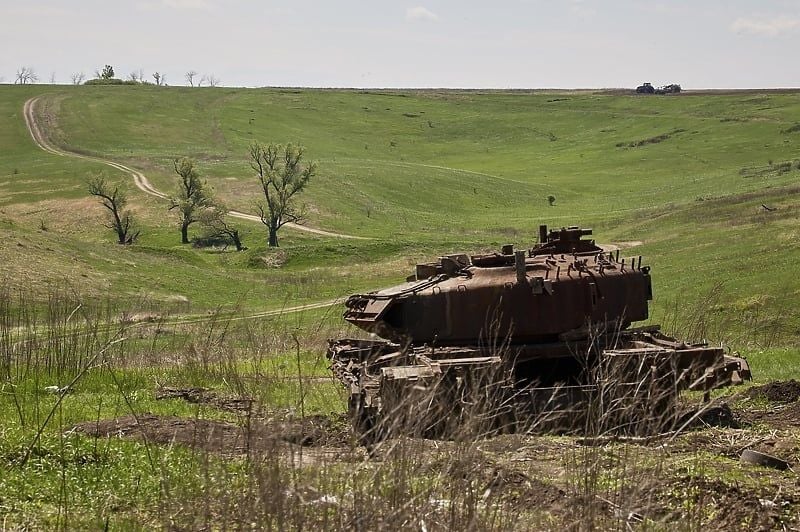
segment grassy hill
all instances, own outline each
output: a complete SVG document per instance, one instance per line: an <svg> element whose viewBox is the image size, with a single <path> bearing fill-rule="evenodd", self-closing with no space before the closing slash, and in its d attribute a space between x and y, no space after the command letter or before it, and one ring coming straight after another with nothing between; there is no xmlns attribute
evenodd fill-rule
<svg viewBox="0 0 800 532"><path fill-rule="evenodd" d="M794 474L742 466L737 453L746 445L798 462L797 402L744 394L730 401L745 427L682 431L651 446L641 442L588 446L574 438L523 434L476 442L400 439L368 453L351 438L343 420L347 396L329 377L324 340L351 333L339 318L340 307L230 321L226 318L326 300L402 281L415 263L447 252L495 249L502 244L531 245L539 224L592 226L600 243L618 243L624 256L639 256L652 266L655 296L651 319L683 337L724 342L748 356L757 382L800 377L800 285L796 276L800 253L800 92L736 92L647 97L597 92L357 91L217 88L0 86L0 374L0 467L0 517L9 527L50 529L263 528L378 529L415 526L420 515L441 529L622 528L621 516L642 515L643 526L709 528L796 525L799 495ZM97 162L48 153L35 146L23 121L23 103L39 95L38 116L52 143L67 151L113 160L143 171L160 191L175 189L171 159L188 155L229 206L251 213L259 191L246 157L251 141L301 142L321 169L301 198L309 203L309 226L367 238L342 240L282 229L280 249L267 249L262 225L241 220L247 252L181 246L177 220L164 201L136 190L128 175ZM144 233L137 245L119 247L103 224L101 207L86 192L86 181L99 172L124 185ZM165 313L185 317L162 322ZM792 382L774 383L792 392Z"/></svg>
<svg viewBox="0 0 800 532"><path fill-rule="evenodd" d="M64 280L133 297L148 293L158 300L181 294L200 309L236 303L252 309L284 305L288 301L317 301L401 279L414 261L456 249L483 250L507 242L530 244L538 224L592 226L599 241L639 241L643 244L628 253L642 254L654 268L657 313L686 313L689 306L715 292L715 317L744 337L741 312L780 317L780 336L791 343L797 340L798 316L784 298L800 295L791 268L798 258L798 206L800 93L752 92L651 97L585 92L376 91L201 89L145 87L2 87L0 106L10 125L1 132L0 203L7 246L8 277L37 283ZM284 230L281 251L265 250L261 226L244 222L251 250L243 254L201 252L177 244L175 225L163 202L129 189L145 229L141 244L126 250L113 245L101 225L99 208L84 194L85 180L94 172L111 170L99 164L45 154L32 144L20 116L23 102L34 94L44 94L39 119L47 125L52 141L68 150L110 158L143 170L159 189L169 192L175 187L170 161L177 156L195 157L202 173L231 207L252 212L259 193L245 154L251 141L291 141L303 143L321 168L302 199L310 204L310 226L372 238L360 241L319 238ZM16 246L25 249L24 265L19 264ZM82 282L78 269L93 282Z"/></svg>

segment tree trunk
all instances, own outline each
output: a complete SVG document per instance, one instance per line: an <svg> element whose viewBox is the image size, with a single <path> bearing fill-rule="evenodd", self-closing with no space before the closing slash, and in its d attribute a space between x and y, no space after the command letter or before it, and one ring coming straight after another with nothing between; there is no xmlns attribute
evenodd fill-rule
<svg viewBox="0 0 800 532"><path fill-rule="evenodd" d="M269 229L269 234L268 247L278 247L278 240L277 235L278 227L274 225L270 225L268 229Z"/></svg>
<svg viewBox="0 0 800 532"><path fill-rule="evenodd" d="M185 223L184 222L181 226L181 232L182 242L183 244L187 244L189 243L188 234L188 229L189 225Z"/></svg>
<svg viewBox="0 0 800 532"><path fill-rule="evenodd" d="M233 230L231 233L231 237L235 245L237 252L241 251L244 249L238 230Z"/></svg>
<svg viewBox="0 0 800 532"><path fill-rule="evenodd" d="M122 245L127 244L126 239L127 236L118 212L116 206L111 210L114 219L113 224L118 237L118 243Z"/></svg>

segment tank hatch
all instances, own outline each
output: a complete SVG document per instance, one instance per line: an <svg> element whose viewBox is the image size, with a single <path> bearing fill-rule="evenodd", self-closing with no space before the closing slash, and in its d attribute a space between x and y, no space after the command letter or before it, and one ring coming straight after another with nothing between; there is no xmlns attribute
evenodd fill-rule
<svg viewBox="0 0 800 532"><path fill-rule="evenodd" d="M595 240L585 240L581 237L588 236L592 234L592 229L584 229L577 226L563 227L558 230L548 230L547 225L541 225L539 229L539 244L535 245L530 251L530 256L568 253L572 254L595 253L601 252L603 249L596 245Z"/></svg>

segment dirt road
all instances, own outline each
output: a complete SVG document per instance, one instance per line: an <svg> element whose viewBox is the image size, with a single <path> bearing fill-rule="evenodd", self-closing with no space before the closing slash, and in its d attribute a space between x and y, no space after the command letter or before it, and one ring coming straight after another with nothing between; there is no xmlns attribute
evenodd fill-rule
<svg viewBox="0 0 800 532"><path fill-rule="evenodd" d="M143 173L120 163L99 157L86 155L60 148L52 144L44 132L44 128L37 120L35 109L40 97L34 97L25 102L23 112L26 125L35 144L45 152L55 155L80 159L101 163L126 173L132 177L137 188L147 194L163 199L168 199L168 196L154 187ZM286 226L292 229L322 236L350 239L368 239L367 237L363 237L327 231L293 223L287 223ZM262 222L259 216L231 210L228 214L232 217L255 222Z"/></svg>

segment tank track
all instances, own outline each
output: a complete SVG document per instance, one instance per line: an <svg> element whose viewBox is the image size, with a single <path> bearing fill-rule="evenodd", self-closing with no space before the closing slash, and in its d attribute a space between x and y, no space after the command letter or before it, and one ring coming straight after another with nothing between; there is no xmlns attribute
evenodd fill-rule
<svg viewBox="0 0 800 532"><path fill-rule="evenodd" d="M349 392L349 413L357 433L367 443L399 433L429 437L443 437L469 428L471 433L530 430L558 432L580 430L590 421L586 416L601 405L604 422L626 432L642 432L641 424L670 410L679 392L686 389L708 392L714 388L739 383L750 378L750 371L745 359L726 355L721 348L681 342L660 333L655 326L644 328L574 340L567 338L551 344L511 345L499 349L474 346L404 346L389 341L350 339L330 340L327 354L332 372ZM577 356L586 367L583 382L550 383L528 382L522 374L525 364L570 359L574 362Z"/></svg>

